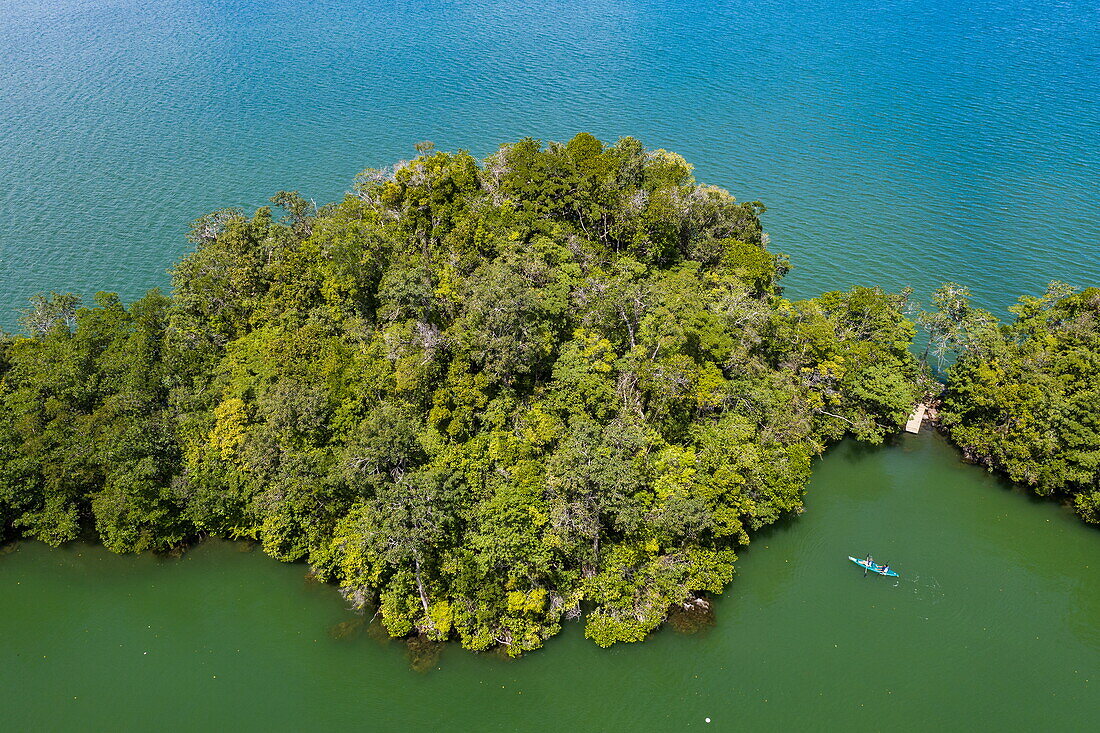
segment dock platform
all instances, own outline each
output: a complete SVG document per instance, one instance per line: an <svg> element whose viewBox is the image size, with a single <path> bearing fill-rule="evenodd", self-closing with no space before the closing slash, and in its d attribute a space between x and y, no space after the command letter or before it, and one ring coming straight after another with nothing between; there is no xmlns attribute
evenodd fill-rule
<svg viewBox="0 0 1100 733"><path fill-rule="evenodd" d="M919 433L926 410L926 405L922 403L917 405L909 417L905 427L906 432L915 434Z"/></svg>

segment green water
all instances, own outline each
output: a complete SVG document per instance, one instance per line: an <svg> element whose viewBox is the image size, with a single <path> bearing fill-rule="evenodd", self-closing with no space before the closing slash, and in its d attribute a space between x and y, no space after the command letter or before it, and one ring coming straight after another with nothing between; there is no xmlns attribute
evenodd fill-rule
<svg viewBox="0 0 1100 733"><path fill-rule="evenodd" d="M717 626L691 637L663 629L644 644L602 650L584 640L576 624L530 657L514 662L446 647L435 668L426 673L412 672L402 643L377 641L367 630L334 639L333 627L355 619L332 588L306 582L302 566L284 565L230 544L207 544L176 560L113 556L98 548L79 546L56 551L28 542L0 560L0 706L7 729L193 730L201 726L249 730L310 728L498 730L848 729L1086 730L1095 725L1100 676L1100 536L1057 505L1035 501L966 464L937 436L925 433L878 450L845 443L817 464L804 514L761 535L738 562L739 576L716 605ZM845 556L870 551L902 572L900 580L864 576Z"/></svg>

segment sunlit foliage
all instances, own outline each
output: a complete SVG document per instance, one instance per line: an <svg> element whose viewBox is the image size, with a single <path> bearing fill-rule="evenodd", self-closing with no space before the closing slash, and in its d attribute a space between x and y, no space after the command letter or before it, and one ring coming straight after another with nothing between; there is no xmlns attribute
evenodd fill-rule
<svg viewBox="0 0 1100 733"><path fill-rule="evenodd" d="M1006 474L1012 480L1030 486L1040 495L1052 495L1069 500L1085 520L1100 523L1100 289L1091 288L1079 293L1061 283L1053 283L1043 297L1025 296L1011 309L1016 318L1012 323L978 330L966 341L957 362L949 371L948 389L945 395L943 421L954 441L973 459Z"/></svg>
<svg viewBox="0 0 1100 733"><path fill-rule="evenodd" d="M338 584L354 605L375 607L389 632L518 654L538 647L567 620L584 616L587 635L602 645L642 639L697 593L720 593L732 578L736 550L757 529L800 508L812 458L845 434L876 443L898 428L919 394L917 364L909 352L914 326L901 314L906 298L866 287L790 303L777 287L787 261L767 251L757 202L738 202L720 188L697 184L683 158L625 138L609 146L584 133L563 145L524 139L481 161L420 145L418 158L385 170L365 170L343 201L317 209L293 191L274 196L285 213L220 211L196 221L191 238L196 249L175 267L172 299L153 293L126 310L112 295L80 310L60 295L34 303L28 335L4 342L0 401L0 527L57 544L93 530L114 551L164 549L203 535L252 538L276 559L308 562L318 575Z"/></svg>

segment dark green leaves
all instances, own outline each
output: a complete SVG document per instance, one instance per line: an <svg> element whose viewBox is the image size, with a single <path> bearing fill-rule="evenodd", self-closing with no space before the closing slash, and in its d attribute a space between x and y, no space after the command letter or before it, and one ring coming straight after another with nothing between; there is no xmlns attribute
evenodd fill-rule
<svg viewBox="0 0 1100 733"><path fill-rule="evenodd" d="M225 210L197 220L190 236L196 249L175 268L172 300L155 293L127 308L114 296L100 295L94 308L78 310L70 296L39 298L25 316L26 337L4 342L0 370L0 529L59 543L93 530L112 551L164 550L204 534L255 538L276 559L307 561L358 606L373 605L392 634L459 639L472 650L500 646L513 655L535 648L587 608L587 634L601 644L641 639L697 593L719 593L733 575L734 551L753 531L800 507L812 455L848 433L877 443L903 420L919 390L903 296L865 288L790 304L777 291L787 261L768 252L760 220L763 206L696 182L682 157L624 138L610 146L585 133L562 145L527 139L503 147L483 163L422 144L416 160L362 173L343 202L318 208L293 191L271 198L286 216ZM1074 412L1063 415L1084 443L1065 463L1085 471L1095 459L1086 448L1095 424ZM1090 357L1077 352L1072 368L1087 373Z"/></svg>

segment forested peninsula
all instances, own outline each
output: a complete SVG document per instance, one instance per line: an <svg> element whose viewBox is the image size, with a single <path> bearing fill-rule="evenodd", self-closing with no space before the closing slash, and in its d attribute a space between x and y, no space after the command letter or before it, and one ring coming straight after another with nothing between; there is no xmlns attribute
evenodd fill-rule
<svg viewBox="0 0 1100 733"><path fill-rule="evenodd" d="M720 593L733 577L736 553L754 531L800 509L812 459L845 435L876 444L898 430L931 383L914 355L910 295L865 286L794 302L781 294L787 258L769 251L758 202L739 202L721 188L697 183L683 157L624 138L610 146L584 133L563 144L523 139L482 160L421 145L414 160L362 173L342 201L317 208L296 193L282 192L253 214L225 209L201 218L191 229L192 252L174 268L172 294L153 291L127 307L113 294L100 293L89 308L68 294L38 297L22 316L23 335L3 337L0 359L0 539L37 538L53 545L93 537L115 552L167 551L207 537L256 540L274 559L307 562L316 576L337 584L353 606L374 611L391 635L458 640L473 651L498 647L513 655L537 648L568 619L583 618L586 635L601 645L641 639L701 593ZM1019 322L1002 327L942 291L937 312L923 316L939 349L959 351L942 414L955 439L978 459L1045 490L1078 491L1079 510L1096 520L1098 453L1094 404L1097 393L1097 291L1021 301ZM1078 409L1058 414L1081 428L1060 447L1068 472L1033 472L1018 449L1054 423L1031 423L1005 435L1001 425L1020 400L1040 400L1051 379ZM1001 388L1014 379L1035 388Z"/></svg>
<svg viewBox="0 0 1100 733"><path fill-rule="evenodd" d="M1100 523L1100 289L1094 287L1078 292L1066 284L1054 282L1042 297L1024 296L1010 309L1016 320L1004 325L987 312L970 306L968 291L955 284L947 284L935 294L936 310L922 318L940 349L957 354L957 359L950 368L943 398L942 425L967 457L1033 489L1037 494L1066 500L1086 522Z"/></svg>

